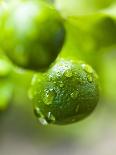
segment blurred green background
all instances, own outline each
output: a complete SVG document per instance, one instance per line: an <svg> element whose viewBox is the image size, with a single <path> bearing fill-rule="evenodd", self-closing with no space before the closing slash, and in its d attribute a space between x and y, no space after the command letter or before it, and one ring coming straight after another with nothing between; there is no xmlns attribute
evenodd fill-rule
<svg viewBox="0 0 116 155"><path fill-rule="evenodd" d="M55 155L59 154L64 155L78 155L115 155L116 153L116 84L116 0L69 0L65 1L61 0L53 0L55 1L45 0L54 4L65 20L65 26L67 33L65 44L60 54L60 57L71 57L75 56L79 59L84 60L94 68L98 74L101 86L101 93L100 100L96 109L90 116L81 122L65 126L56 126L52 125L48 126L43 126L39 124L34 115L33 111L32 104L28 98L28 91L33 73L32 71L27 71L19 68L13 65L4 54L2 50L0 52L0 110L1 108L0 117L0 155L16 155L14 154L29 155Z"/></svg>

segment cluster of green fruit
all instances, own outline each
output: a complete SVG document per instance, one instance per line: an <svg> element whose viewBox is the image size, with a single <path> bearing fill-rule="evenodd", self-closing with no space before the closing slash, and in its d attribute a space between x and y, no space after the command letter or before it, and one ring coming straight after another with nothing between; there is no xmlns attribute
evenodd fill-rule
<svg viewBox="0 0 116 155"><path fill-rule="evenodd" d="M0 47L11 61L15 65L25 69L26 70L32 70L34 74L32 81L31 87L29 91L29 98L32 100L35 114L41 123L45 125L50 123L55 124L67 124L75 122L80 120L86 117L93 111L96 106L99 99L99 85L98 78L95 72L91 66L80 60L72 52L72 56L69 56L67 50L67 56L61 56L61 50L63 47L67 38L67 31L64 23L66 19L61 16L58 10L54 7L52 3L44 2L40 0L28 1L30 0L23 1L15 1L5 2L1 1L0 8ZM0 77L5 76L9 73L9 64L8 64L2 60L0 62ZM0 104L0 109L2 109L1 106Z"/></svg>

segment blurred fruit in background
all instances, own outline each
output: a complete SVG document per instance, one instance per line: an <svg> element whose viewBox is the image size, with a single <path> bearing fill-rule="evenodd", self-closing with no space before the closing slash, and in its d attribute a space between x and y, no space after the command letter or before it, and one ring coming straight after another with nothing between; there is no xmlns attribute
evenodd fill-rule
<svg viewBox="0 0 116 155"><path fill-rule="evenodd" d="M51 63L55 60L61 49L63 45L65 37L65 30L63 24L63 20L59 13L53 6L48 4L41 1L18 1L20 0L9 3L6 3L6 8L4 8L3 18L1 14L1 17L3 21L4 19L3 27L2 25L1 31L3 31L1 37L2 38L0 43L2 48L7 55L12 61L12 62L20 67L28 69L38 70L39 71L48 68ZM5 18L4 14L6 14Z"/></svg>
<svg viewBox="0 0 116 155"><path fill-rule="evenodd" d="M13 93L13 84L12 86L10 79L11 81L10 77L12 70L12 65L8 59L4 56L2 52L0 52L0 111L2 111L6 109L11 101L11 100Z"/></svg>

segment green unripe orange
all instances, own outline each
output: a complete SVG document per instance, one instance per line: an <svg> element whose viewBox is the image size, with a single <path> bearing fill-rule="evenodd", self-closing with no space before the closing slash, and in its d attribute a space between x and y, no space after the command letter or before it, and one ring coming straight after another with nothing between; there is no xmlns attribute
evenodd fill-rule
<svg viewBox="0 0 116 155"><path fill-rule="evenodd" d="M36 115L40 121L41 123L46 124L52 123L53 124L68 124L76 122L88 116L95 108L97 104L99 97L99 86L97 76L94 70L88 65L80 61L75 60L63 59L58 59L45 74L37 74L33 77L32 81L32 85L30 91L30 97L32 100L34 108Z"/></svg>
<svg viewBox="0 0 116 155"><path fill-rule="evenodd" d="M61 49L64 42L65 35L65 31L63 23L63 20L60 15L58 11L52 6L51 5L41 1L23 1L17 2L17 1L10 4L10 2L7 6L6 12L3 14L7 14L7 17L5 16L6 19L4 23L4 27L2 30L3 34L1 43L2 47L2 48L6 53L7 55L15 64L24 68L36 70L40 70L45 69L55 60Z"/></svg>

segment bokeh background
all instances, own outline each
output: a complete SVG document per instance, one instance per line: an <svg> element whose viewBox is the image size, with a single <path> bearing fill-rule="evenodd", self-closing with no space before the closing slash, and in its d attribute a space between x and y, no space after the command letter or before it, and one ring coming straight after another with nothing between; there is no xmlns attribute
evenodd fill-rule
<svg viewBox="0 0 116 155"><path fill-rule="evenodd" d="M65 44L60 54L61 57L70 57L74 56L85 61L93 67L96 71L98 73L101 87L100 99L97 107L93 113L89 117L84 120L74 124L63 126L50 125L48 126L42 126L36 119L33 112L32 104L28 97L28 91L33 73L33 72L21 69L13 65L4 55L1 49L0 54L0 106L2 110L0 113L0 155L73 155L115 155L116 153L116 83L116 0L65 0L67 1L59 0L49 1L45 0L49 3L53 3L65 20L65 26L67 34ZM8 73L8 76L4 78L4 74ZM6 64L1 60L5 60ZM3 70L4 67L7 70Z"/></svg>

